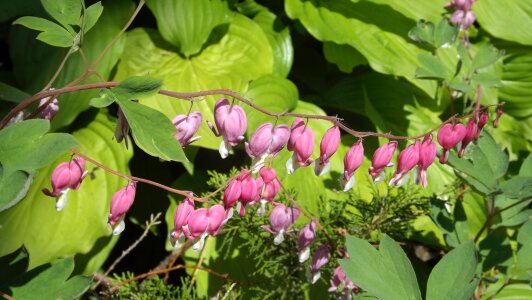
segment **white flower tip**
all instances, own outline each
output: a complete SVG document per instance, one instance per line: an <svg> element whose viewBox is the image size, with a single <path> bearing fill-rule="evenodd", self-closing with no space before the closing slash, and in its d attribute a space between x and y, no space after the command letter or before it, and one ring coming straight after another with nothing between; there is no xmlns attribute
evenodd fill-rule
<svg viewBox="0 0 532 300"><path fill-rule="evenodd" d="M304 250L299 253L299 262L302 263L309 259L310 253L310 248L308 247L307 246Z"/></svg>
<svg viewBox="0 0 532 300"><path fill-rule="evenodd" d="M327 162L325 165L321 164L319 160L315 160L317 161L314 161L314 167L315 173L317 176L321 176L327 173L330 169L330 162Z"/></svg>
<svg viewBox="0 0 532 300"><path fill-rule="evenodd" d="M316 271L318 272L312 273L311 282L313 284L314 284L321 278L321 274L320 271Z"/></svg>
<svg viewBox="0 0 532 300"><path fill-rule="evenodd" d="M353 175L345 184L343 190L345 192L350 191L348 190L352 189L355 184L356 180L355 181L355 176Z"/></svg>
<svg viewBox="0 0 532 300"><path fill-rule="evenodd" d="M295 170L293 162L294 161L293 156L291 157L287 160L286 165L287 172L288 174L292 174L296 171Z"/></svg>
<svg viewBox="0 0 532 300"><path fill-rule="evenodd" d="M113 235L118 235L122 232L124 231L125 227L125 223L123 219L119 222L119 224L113 228Z"/></svg>
<svg viewBox="0 0 532 300"><path fill-rule="evenodd" d="M377 183L378 183L384 180L385 179L385 175L384 171L381 171L378 176L374 178L374 182Z"/></svg>
<svg viewBox="0 0 532 300"><path fill-rule="evenodd" d="M229 154L229 149L230 151L231 147L225 140L222 140L219 147L219 152L221 156L222 160L223 159L227 158Z"/></svg>
<svg viewBox="0 0 532 300"><path fill-rule="evenodd" d="M62 191L60 195L57 199L56 197L56 204L55 206L57 211L61 211L66 205L67 201L67 194L69 190L68 189L63 192Z"/></svg>
<svg viewBox="0 0 532 300"><path fill-rule="evenodd" d="M284 240L284 233L282 229L275 237L274 240L274 244L277 245L281 244Z"/></svg>

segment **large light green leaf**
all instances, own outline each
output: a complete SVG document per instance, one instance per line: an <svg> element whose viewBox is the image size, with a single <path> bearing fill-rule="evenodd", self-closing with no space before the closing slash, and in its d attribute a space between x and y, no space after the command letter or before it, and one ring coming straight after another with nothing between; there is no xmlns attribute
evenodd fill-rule
<svg viewBox="0 0 532 300"><path fill-rule="evenodd" d="M193 1L181 0L151 0L146 3L156 17L159 31L164 39L173 45L179 48L182 53L187 57L199 52L207 41L213 29L218 26L230 22L231 17L227 2L219 0L197 0Z"/></svg>
<svg viewBox="0 0 532 300"><path fill-rule="evenodd" d="M60 212L55 211L54 199L44 195L41 190L50 186L50 174L57 164L70 158L69 154L64 156L60 159L39 171L25 199L10 209L0 213L0 256L11 252L24 244L31 255L30 268L53 260L58 257L71 256L78 253L98 252L94 247L97 240L107 237L112 233L107 221L111 196L128 182L95 167L89 163L85 164L87 169L94 175L87 175L79 190L73 190L68 193L68 202L65 208ZM73 133L74 137L79 140L82 146L78 149L83 153L103 163L110 168L124 173L128 173L127 164L132 155L131 151L125 150L123 146L112 140L115 120L110 120L108 116L101 112L88 126ZM92 265L92 269L85 269L86 274L92 272L101 266Z"/></svg>
<svg viewBox="0 0 532 300"><path fill-rule="evenodd" d="M68 50L51 47L34 40L35 36L34 32L16 25L10 32L10 46L13 62L15 79L23 90L30 93L38 92L45 86L52 77ZM102 2L105 8L96 25L84 36L82 48L89 62L94 62L107 44L123 26L127 21L134 8L133 3L129 0L107 0ZM97 96L98 90L92 90L65 94L59 97L60 107L60 112L52 122L52 129L62 127L71 123L80 112L88 108L90 99ZM70 57L61 73L53 85L56 88L61 87L79 77L86 68L80 55L78 51ZM124 47L125 39L121 37L107 53L95 70L105 78L109 76L113 67L116 63ZM92 76L81 83L95 82L100 81L96 76Z"/></svg>
<svg viewBox="0 0 532 300"><path fill-rule="evenodd" d="M499 91L499 93L501 100L505 101L504 111L519 118L528 118L532 117L532 103L529 96L532 92L532 72L530 66L532 66L532 53L530 49L516 52L510 54L504 58L504 64L502 76L503 86Z"/></svg>
<svg viewBox="0 0 532 300"><path fill-rule="evenodd" d="M353 47L366 57L371 67L378 72L405 77L407 79L430 95L434 94L435 86L433 82L419 80L414 78L416 67L419 66L417 55L423 53L428 54L428 52L409 42L407 35L408 31L415 25L414 21L391 8L366 1L349 1L333 0L325 2L313 0L314 1L288 0L285 4L285 9L289 17L293 19L298 19L315 38L324 42L333 42L337 44L346 44Z"/></svg>
<svg viewBox="0 0 532 300"><path fill-rule="evenodd" d="M421 19L428 20L433 22L437 22L445 11L445 5L449 2L446 0L441 0L421 1L409 0L405 1L399 0L368 0L368 2L372 2L377 4L386 5L394 9L413 20L417 20Z"/></svg>
<svg viewBox="0 0 532 300"><path fill-rule="evenodd" d="M273 61L271 48L265 35L258 25L242 15L236 14L230 24L227 32L218 43L207 46L199 55L186 59L169 49L157 32L147 29L138 28L128 33L127 47L119 64L116 79L120 80L135 75L147 75L163 80L165 89L184 92L212 89L227 88L243 93L247 90L248 82L261 76L272 72ZM168 118L172 119L178 114L188 113L191 102L160 95L144 99L142 103L163 112ZM213 121L213 114L214 104L219 97L210 96L201 101L195 102L192 109L201 111L205 120ZM199 130L198 135L203 137L194 145L217 149L221 139L214 136L204 123Z"/></svg>
<svg viewBox="0 0 532 300"><path fill-rule="evenodd" d="M505 1L491 0L485 0L476 2L473 8L481 27L496 37L526 45L532 45L532 32L528 29L532 27L532 1L528 0L509 0Z"/></svg>

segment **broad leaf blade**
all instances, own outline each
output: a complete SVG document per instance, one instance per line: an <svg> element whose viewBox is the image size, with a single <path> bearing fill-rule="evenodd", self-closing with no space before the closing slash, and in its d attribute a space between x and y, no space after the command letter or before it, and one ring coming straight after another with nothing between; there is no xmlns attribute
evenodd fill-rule
<svg viewBox="0 0 532 300"><path fill-rule="evenodd" d="M77 0L40 0L45 10L56 20L64 26L73 25L80 25L80 17L82 8L81 1Z"/></svg>
<svg viewBox="0 0 532 300"><path fill-rule="evenodd" d="M67 30L53 22L42 18L27 16L17 19L14 24L22 25L31 29L37 30L42 32L36 38L50 45L60 47L70 47L73 45L74 37Z"/></svg>
<svg viewBox="0 0 532 300"><path fill-rule="evenodd" d="M29 174L22 171L16 171L7 176L3 176L3 167L0 165L0 212L9 208L13 206L23 199L27 192L33 180L33 176Z"/></svg>

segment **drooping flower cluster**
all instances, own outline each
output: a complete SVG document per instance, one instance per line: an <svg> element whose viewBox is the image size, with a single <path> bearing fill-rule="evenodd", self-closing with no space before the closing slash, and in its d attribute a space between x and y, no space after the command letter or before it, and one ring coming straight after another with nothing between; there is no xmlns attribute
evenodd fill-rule
<svg viewBox="0 0 532 300"><path fill-rule="evenodd" d="M458 26L462 29L465 30L471 26L475 22L476 18L475 13L471 9L472 5L474 4L476 0L453 0L446 5L455 9L451 17L450 22Z"/></svg>
<svg viewBox="0 0 532 300"><path fill-rule="evenodd" d="M56 198L56 210L61 211L65 206L67 202L67 193L71 190L77 190L80 186L87 173L85 170L85 160L80 157L76 157L67 162L60 163L52 173L52 177L51 181L52 187L52 191L46 188L42 190L45 195Z"/></svg>
<svg viewBox="0 0 532 300"><path fill-rule="evenodd" d="M362 290L357 286L350 280L346 276L341 266L338 266L333 273L333 274L328 291L331 292L340 292L340 299L351 299L351 292L358 293Z"/></svg>
<svg viewBox="0 0 532 300"><path fill-rule="evenodd" d="M266 231L270 233L275 235L274 242L275 245L278 245L284 241L284 234L290 232L289 228L298 218L300 213L300 209L296 207L287 207L280 203L274 203L274 207L271 212L269 218L270 223L270 227L263 225L262 228Z"/></svg>

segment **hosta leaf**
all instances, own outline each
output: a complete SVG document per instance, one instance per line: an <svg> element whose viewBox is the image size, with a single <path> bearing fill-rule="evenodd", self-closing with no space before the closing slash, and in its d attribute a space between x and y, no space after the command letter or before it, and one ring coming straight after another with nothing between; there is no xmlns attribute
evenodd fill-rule
<svg viewBox="0 0 532 300"><path fill-rule="evenodd" d="M532 105L529 96L532 92L532 74L529 67L532 65L532 54L530 50L525 50L523 51L513 51L504 58L504 62L502 76L502 81L503 85L499 92L500 98L505 101L504 111L518 118L530 118L532 115Z"/></svg>
<svg viewBox="0 0 532 300"><path fill-rule="evenodd" d="M241 93L246 93L248 82L272 72L273 61L271 49L268 40L259 26L249 19L237 13L230 24L227 32L218 43L207 46L201 53L196 56L186 59L169 49L157 32L147 29L138 28L128 33L128 44L120 62L115 80L121 80L134 75L146 75L163 80L165 89L183 92L225 88L232 89ZM176 115L187 113L191 106L190 102L161 95L156 95L145 99L141 103L158 110L165 114L168 118L173 119ZM201 111L204 119L213 122L213 115L214 103L221 96L209 96L201 98L193 104L192 109ZM203 137L193 144L217 150L221 139L214 136L206 125L202 124L197 135Z"/></svg>
<svg viewBox="0 0 532 300"><path fill-rule="evenodd" d="M339 45L335 43L329 42L323 42L323 50L325 58L330 62L336 64L341 71L345 73L351 73L354 68L359 65L367 64L365 57L352 47L348 45Z"/></svg>
<svg viewBox="0 0 532 300"><path fill-rule="evenodd" d="M98 253L100 249L93 249L97 240L107 237L112 233L107 221L111 196L120 188L126 185L126 181L114 175L109 174L87 162L86 169L91 172L93 176L87 176L78 190L73 190L68 193L68 202L65 208L60 212L55 211L54 199L44 195L41 190L46 187L50 188L50 177L53 170L60 162L69 160L70 155L63 155L60 159L40 170L25 198L12 208L0 213L0 255L4 255L13 251L24 244L31 255L30 268L49 262L58 257L70 256L91 251ZM123 146L112 140L115 122L104 114L99 114L88 126L73 133L74 137L81 142L80 151L96 160L104 163L108 167L123 173L128 173L127 164L132 155L132 151L126 151ZM85 273L90 273L98 269L101 265L93 265L91 269L85 269ZM114 238L111 243L117 242Z"/></svg>
<svg viewBox="0 0 532 300"><path fill-rule="evenodd" d="M213 29L220 25L230 23L231 15L227 2L219 0L197 0L193 1L181 0L151 0L146 3L156 17L159 31L164 39L173 45L179 48L182 53L187 57L198 53L207 41Z"/></svg>

